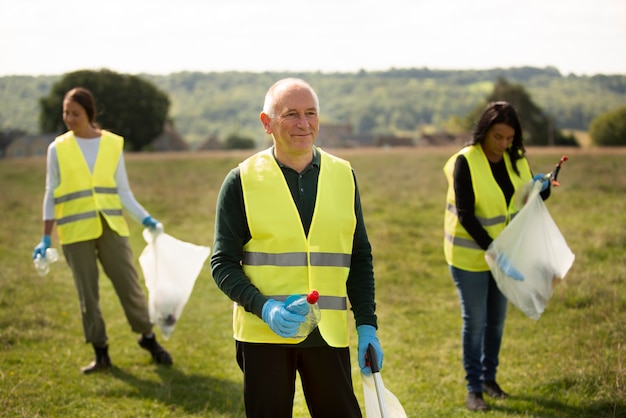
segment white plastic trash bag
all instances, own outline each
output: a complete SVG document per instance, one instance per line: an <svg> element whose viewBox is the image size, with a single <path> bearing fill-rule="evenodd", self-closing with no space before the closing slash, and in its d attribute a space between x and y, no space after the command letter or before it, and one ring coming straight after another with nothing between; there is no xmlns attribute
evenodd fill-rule
<svg viewBox="0 0 626 418"><path fill-rule="evenodd" d="M146 228L142 233L147 245L139 257L139 262L142 269L149 295L149 308L150 320L159 327L165 340L169 338L182 314L183 309L189 298L196 280L210 252L210 248L181 241L163 232L154 234Z"/></svg>
<svg viewBox="0 0 626 418"><path fill-rule="evenodd" d="M394 394L390 392L387 388L382 388L383 392L383 396L386 412L385 417L381 417L381 413L379 405L377 393L373 375L368 376L362 373L361 373L364 396L366 418L408 418L401 404ZM382 383L382 376L380 380Z"/></svg>
<svg viewBox="0 0 626 418"><path fill-rule="evenodd" d="M492 243L486 252L485 257L496 282L500 290L510 302L532 319L538 320L553 292L553 288L563 279L571 267L575 257L548 211L540 195L541 181L536 181L529 193L526 203L507 227ZM502 271L495 262L500 254L504 255L508 260L523 276L523 280L515 280Z"/></svg>

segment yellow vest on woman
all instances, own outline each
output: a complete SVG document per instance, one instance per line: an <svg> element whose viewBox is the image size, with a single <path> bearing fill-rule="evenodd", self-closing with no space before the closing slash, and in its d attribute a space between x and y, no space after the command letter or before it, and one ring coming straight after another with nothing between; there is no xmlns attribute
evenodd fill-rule
<svg viewBox="0 0 626 418"><path fill-rule="evenodd" d="M71 130L55 139L60 173L60 183L54 191L55 217L60 244L69 244L98 238L102 233L102 227L100 215L104 216L109 226L121 236L129 236L129 230L122 213L122 204L117 191L115 175L120 157L123 150L123 138L107 131L102 131L97 158L92 173Z"/></svg>
<svg viewBox="0 0 626 418"><path fill-rule="evenodd" d="M450 158L444 166L444 170L448 183L447 202L444 220L444 251L447 263L452 266L469 271L488 271L489 267L484 258L485 251L479 246L461 224L457 216L453 174L456 161L459 155L464 155L469 167L475 199L475 214L481 224L491 238L495 239L508 224L517 211L514 206L515 195L511 200L507 208L504 193L493 176L489 162L480 144L466 147ZM526 158L517 159L517 165L520 175L514 172L509 154L505 152L503 156L508 174L515 190L518 191L532 177Z"/></svg>
<svg viewBox="0 0 626 418"><path fill-rule="evenodd" d="M308 236L306 235L297 209L283 174L270 149L254 155L239 165L247 219L252 239L244 246L243 271L252 283L266 296L275 300L284 300L289 294L306 294L314 288L320 293L321 320L318 326L325 341L332 347L347 347L349 343L346 282L349 272L356 220L354 210L355 186L352 171L348 162L321 151L321 159L315 208ZM240 342L294 344L303 340L278 336L257 316L236 305L234 311L234 337Z"/></svg>

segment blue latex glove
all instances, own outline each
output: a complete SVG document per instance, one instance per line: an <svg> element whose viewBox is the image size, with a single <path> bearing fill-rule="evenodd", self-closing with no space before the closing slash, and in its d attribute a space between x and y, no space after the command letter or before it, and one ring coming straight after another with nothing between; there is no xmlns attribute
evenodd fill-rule
<svg viewBox="0 0 626 418"><path fill-rule="evenodd" d="M384 354L379 340L376 335L376 327L369 325L361 325L357 327L358 343L358 361L361 372L367 376L371 375L371 368L366 365L366 355L369 343L371 344L375 350L378 363L378 370L382 369L383 358Z"/></svg>
<svg viewBox="0 0 626 418"><path fill-rule="evenodd" d="M310 306L306 299L306 296L295 294L290 296L289 296L285 302L285 307L288 311L305 316L310 312Z"/></svg>
<svg viewBox="0 0 626 418"><path fill-rule="evenodd" d="M506 274L515 280L521 281L525 280L523 276L513 265L510 261L503 253L499 253L497 257L496 261L500 269Z"/></svg>
<svg viewBox="0 0 626 418"><path fill-rule="evenodd" d="M142 225L143 225L148 228L153 232L163 232L163 224L151 216L149 215L142 220Z"/></svg>
<svg viewBox="0 0 626 418"><path fill-rule="evenodd" d="M299 329L301 323L306 320L305 316L291 312L285 308L285 302L281 302L270 299L264 304L262 311L262 318L275 333L284 338L293 337Z"/></svg>
<svg viewBox="0 0 626 418"><path fill-rule="evenodd" d="M40 256L41 258L45 258L46 254L46 250L51 246L51 239L50 235L43 235L41 240L40 242L34 249L32 258L34 259Z"/></svg>
<svg viewBox="0 0 626 418"><path fill-rule="evenodd" d="M533 176L533 181L542 181L542 187L540 191L541 192L545 191L549 186L550 184L550 180L546 179L545 178L545 174L537 174Z"/></svg>

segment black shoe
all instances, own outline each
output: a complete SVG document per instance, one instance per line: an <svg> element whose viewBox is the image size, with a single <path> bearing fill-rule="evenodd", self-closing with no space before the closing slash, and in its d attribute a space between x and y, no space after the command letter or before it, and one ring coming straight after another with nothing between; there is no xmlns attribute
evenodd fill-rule
<svg viewBox="0 0 626 418"><path fill-rule="evenodd" d="M493 398L500 399L505 399L510 396L502 390L498 384L494 381L486 381L482 383L483 391L489 396Z"/></svg>
<svg viewBox="0 0 626 418"><path fill-rule="evenodd" d="M112 367L112 364L108 354L108 346L104 347L95 347L94 345L94 349L96 356L95 360L85 367L81 368L81 372L84 374L89 374L97 372L104 371Z"/></svg>
<svg viewBox="0 0 626 418"><path fill-rule="evenodd" d="M483 401L483 396L481 392L469 392L467 396L466 402L466 406L469 410L474 411L488 411L488 406L484 400Z"/></svg>
<svg viewBox="0 0 626 418"><path fill-rule="evenodd" d="M166 365L168 366L173 364L173 361L169 353L156 341L156 337L154 335L150 338L143 335L139 338L138 343L141 347L150 352L154 361L158 364Z"/></svg>

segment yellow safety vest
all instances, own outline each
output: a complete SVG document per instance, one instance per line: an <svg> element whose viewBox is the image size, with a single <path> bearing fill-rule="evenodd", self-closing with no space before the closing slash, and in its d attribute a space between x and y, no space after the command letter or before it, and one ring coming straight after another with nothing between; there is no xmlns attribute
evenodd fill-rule
<svg viewBox="0 0 626 418"><path fill-rule="evenodd" d="M456 161L459 155L464 155L469 165L475 199L475 214L482 226L494 240L510 221L517 211L514 206L515 195L507 208L505 196L492 173L490 165L481 145L467 146L450 158L444 166L444 170L448 183L447 201L444 219L444 251L447 263L452 266L469 271L488 271L489 267L484 258L485 251L481 248L461 224L457 216L453 174ZM509 155L505 151L504 159L508 174L516 192L532 177L526 158L517 159L517 165L520 175L515 173Z"/></svg>
<svg viewBox="0 0 626 418"><path fill-rule="evenodd" d="M60 173L60 183L54 191L55 216L60 244L69 244L98 238L102 233L100 214L104 216L109 226L121 236L129 236L129 230L122 213L122 204L118 194L115 178L115 174L123 148L123 138L107 131L102 131L98 153L92 174L71 130L55 139Z"/></svg>
<svg viewBox="0 0 626 418"><path fill-rule="evenodd" d="M320 293L321 320L318 326L322 336L329 345L335 347L347 347L349 343L346 282L349 273L356 220L354 210L355 186L351 167L349 163L320 150L321 158L315 209L308 236L306 237L298 211L283 174L270 149L254 155L239 165L246 213L252 239L244 246L243 271L252 283L265 295L276 300L283 300L290 294L306 294L314 288ZM244 310L241 306L235 305L233 325L235 339L246 342L292 344L299 343L302 339L284 338L274 333L267 324L255 315Z"/></svg>

